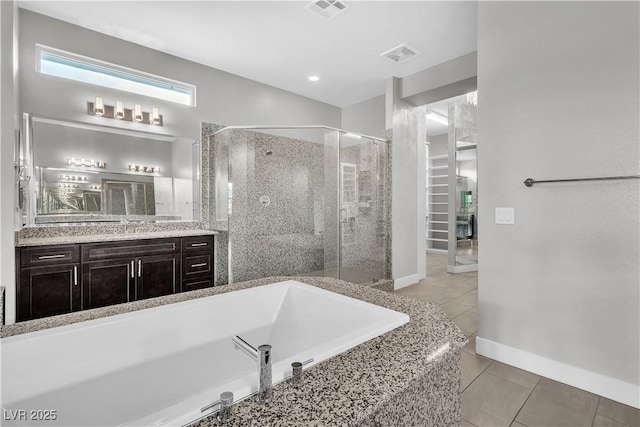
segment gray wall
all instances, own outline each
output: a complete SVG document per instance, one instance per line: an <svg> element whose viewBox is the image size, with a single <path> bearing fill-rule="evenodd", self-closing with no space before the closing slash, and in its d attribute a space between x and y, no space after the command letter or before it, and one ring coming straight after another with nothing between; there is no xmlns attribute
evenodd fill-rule
<svg viewBox="0 0 640 427"><path fill-rule="evenodd" d="M384 138L385 126L385 96L383 95L349 106L342 108L342 128L349 131L377 137Z"/></svg>
<svg viewBox="0 0 640 427"><path fill-rule="evenodd" d="M426 275L426 261L425 257L426 243L424 236L426 235L425 214L426 194L424 185L425 179L426 106L415 107L400 99L400 79L392 78L387 81L386 104L387 102L386 121L393 133L392 146L392 175L391 179L392 193L392 271L396 289L416 283Z"/></svg>
<svg viewBox="0 0 640 427"><path fill-rule="evenodd" d="M522 183L525 178L546 179L640 174L639 108L639 4L635 2L480 2L478 8L479 175L481 246L479 253L479 325L478 352L638 407L640 324L639 304L640 252L640 188L638 180L536 185L527 189ZM515 207L515 225L494 225L495 207Z"/></svg>

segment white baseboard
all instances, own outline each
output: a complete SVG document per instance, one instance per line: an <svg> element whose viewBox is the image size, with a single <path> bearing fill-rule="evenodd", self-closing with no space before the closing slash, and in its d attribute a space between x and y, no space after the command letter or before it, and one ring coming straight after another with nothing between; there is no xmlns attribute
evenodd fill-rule
<svg viewBox="0 0 640 427"><path fill-rule="evenodd" d="M417 273L412 275L403 277L398 279L394 279L394 290L397 290L419 282L420 279L418 274Z"/></svg>
<svg viewBox="0 0 640 427"><path fill-rule="evenodd" d="M569 365L519 349L485 339L477 336L476 341L476 353L481 355L525 370L587 391L636 408L640 408L640 385L628 383L618 379L606 376Z"/></svg>
<svg viewBox="0 0 640 427"><path fill-rule="evenodd" d="M462 273L467 272L478 271L478 264L476 263L474 264L469 264L452 266L448 265L447 268L447 272L450 273Z"/></svg>

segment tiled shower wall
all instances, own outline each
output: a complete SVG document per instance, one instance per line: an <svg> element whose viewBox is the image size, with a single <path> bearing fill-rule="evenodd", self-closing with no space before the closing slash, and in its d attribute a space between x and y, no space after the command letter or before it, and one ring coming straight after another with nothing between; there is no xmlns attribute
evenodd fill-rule
<svg viewBox="0 0 640 427"><path fill-rule="evenodd" d="M233 281L242 281L261 277L302 274L324 269L324 249L323 244L324 222L318 212L322 210L324 194L323 145L253 131L236 129L218 135L229 140L229 181L233 183L233 202L229 222L231 257L231 270Z"/></svg>

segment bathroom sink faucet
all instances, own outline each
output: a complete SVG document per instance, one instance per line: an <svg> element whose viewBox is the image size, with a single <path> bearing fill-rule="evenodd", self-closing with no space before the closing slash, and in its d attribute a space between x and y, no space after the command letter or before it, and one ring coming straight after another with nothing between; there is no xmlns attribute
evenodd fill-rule
<svg viewBox="0 0 640 427"><path fill-rule="evenodd" d="M260 404L265 404L271 399L272 371L271 350L272 346L267 344L261 345L257 349L238 336L234 336L232 340L236 349L239 349L258 362L259 386L255 401Z"/></svg>

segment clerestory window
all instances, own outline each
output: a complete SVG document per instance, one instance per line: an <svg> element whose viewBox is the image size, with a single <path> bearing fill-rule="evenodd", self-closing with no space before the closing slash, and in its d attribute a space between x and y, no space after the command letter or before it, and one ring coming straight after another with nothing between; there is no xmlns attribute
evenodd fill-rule
<svg viewBox="0 0 640 427"><path fill-rule="evenodd" d="M36 45L36 70L41 73L105 87L157 98L190 106L196 106L195 98L196 86L184 83L102 61L41 45Z"/></svg>

